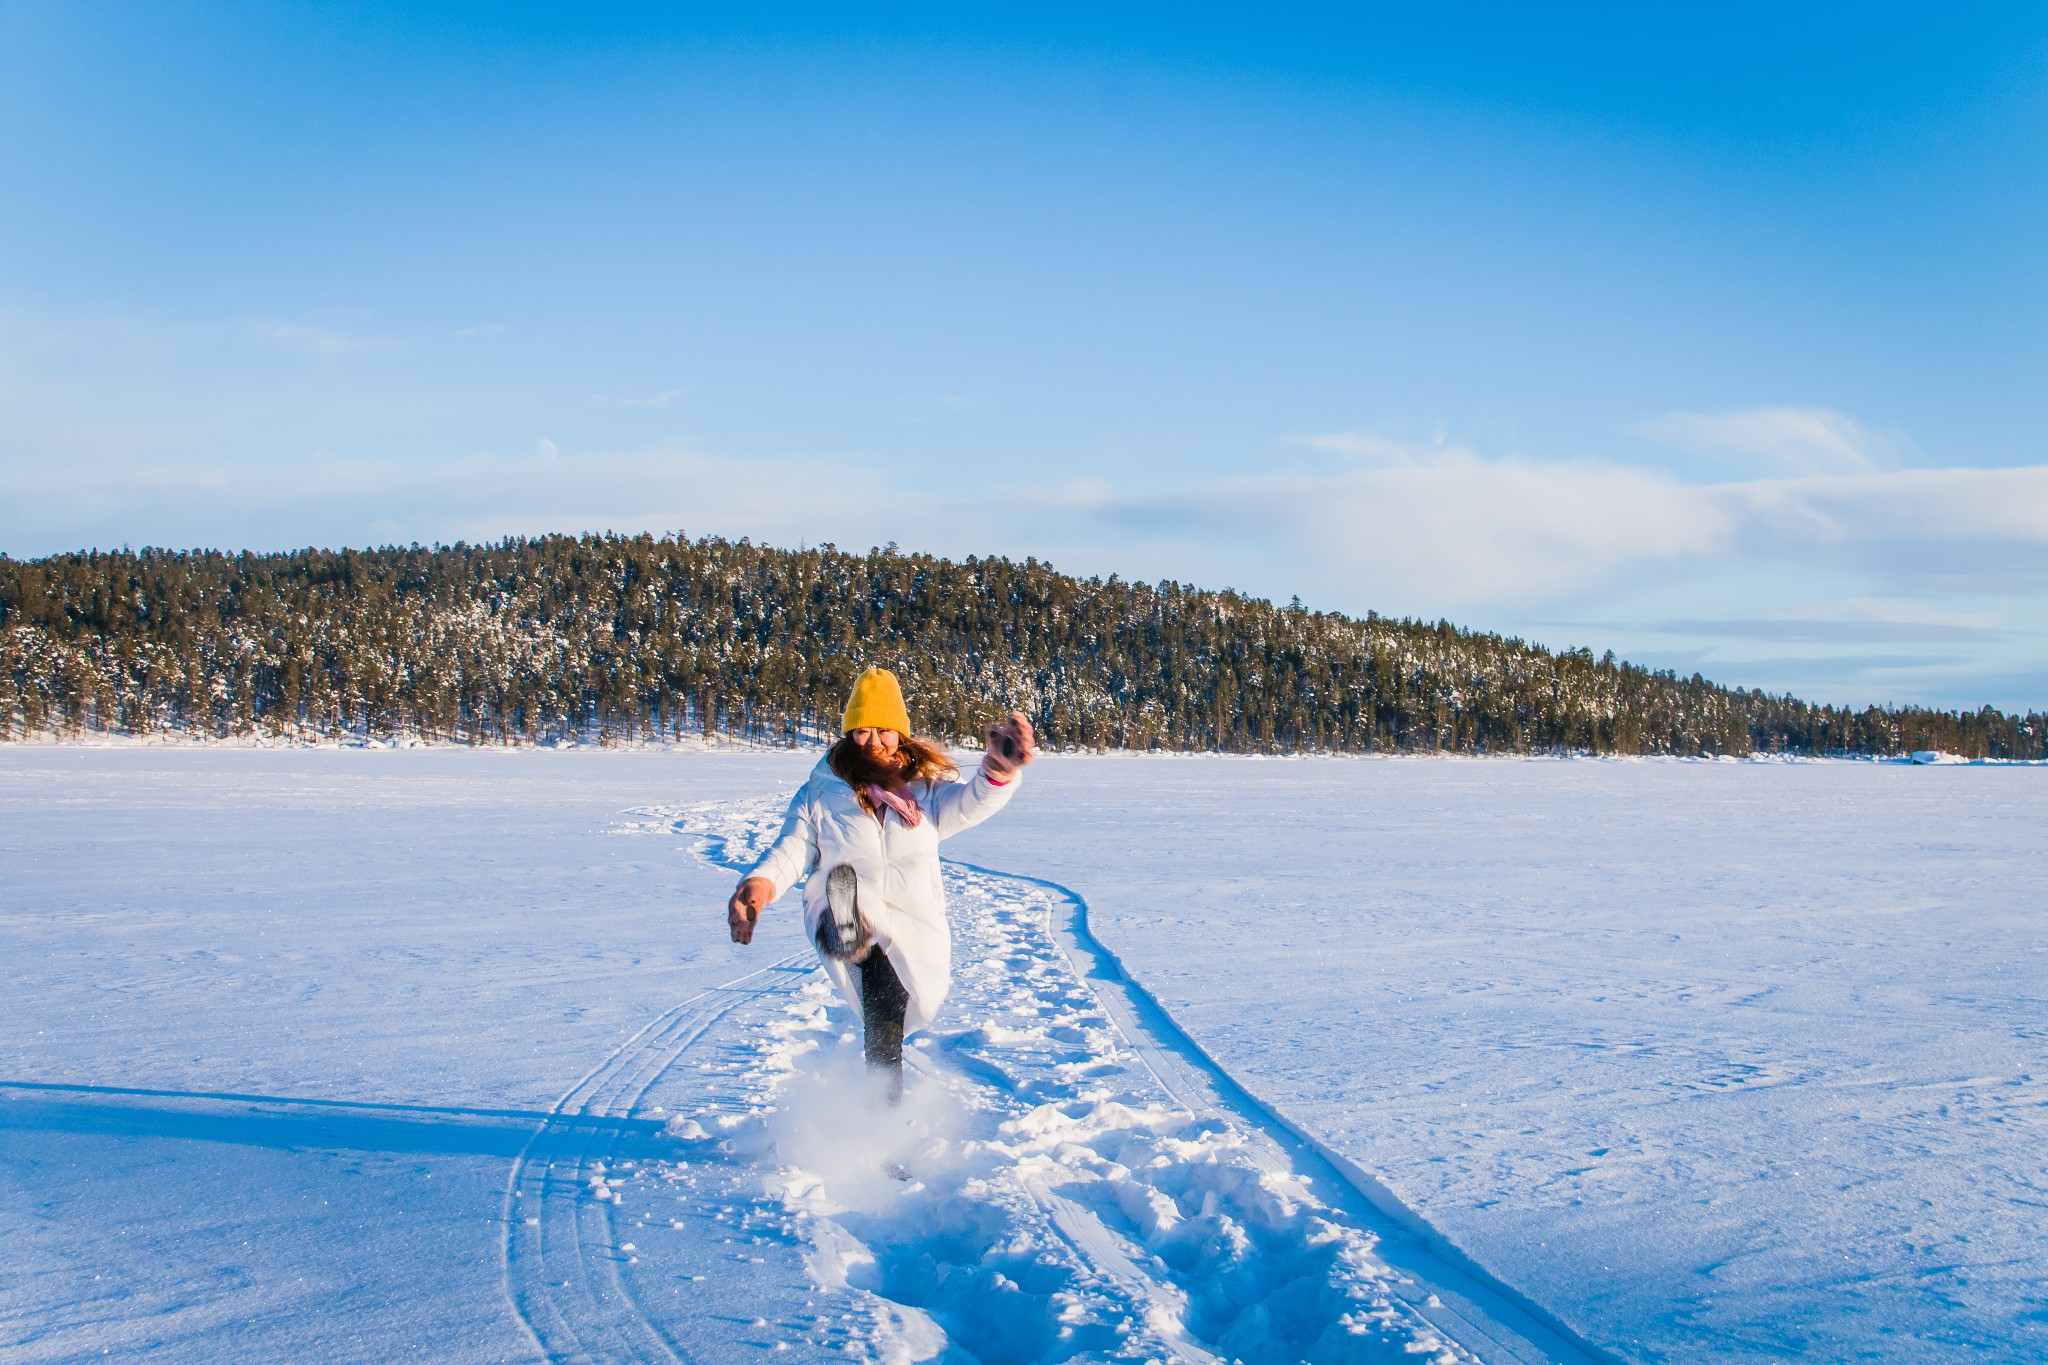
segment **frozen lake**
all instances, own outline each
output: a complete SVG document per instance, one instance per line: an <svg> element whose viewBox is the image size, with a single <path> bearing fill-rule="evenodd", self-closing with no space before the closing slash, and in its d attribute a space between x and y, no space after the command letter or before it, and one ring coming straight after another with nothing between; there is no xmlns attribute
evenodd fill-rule
<svg viewBox="0 0 2048 1365"><path fill-rule="evenodd" d="M30 1361L148 1349L166 1358L527 1360L632 1308L609 1353L930 1355L945 1339L986 1359L1279 1350L1355 1359L1434 1340L1445 1357L1527 1358L1457 1333L1489 1315L1543 1343L1544 1317L1622 1359L2048 1359L2042 1208L2048 1199L2046 770L1833 764L1046 758L1003 817L948 844L964 933L985 955L924 1053L931 1176L897 1207L830 1176L785 1125L836 1063L839 1026L798 965L732 985L803 950L785 901L750 951L722 941L730 862L813 761L802 754L0 748L0 933L10 985L0 1004L0 1353ZM1395 1283L1436 1284L1373 1213L1331 1195L1314 1147L1363 1169L1482 1268L1449 1320ZM955 1297L918 1219L1043 1243L1065 1279L1017 1300ZM1246 1303L1203 1300L1218 1255L1129 1210L1159 1197L1258 1233L1230 1265ZM562 1207L544 1172L598 1169L596 1147L556 1148L546 1118L576 1112L600 1135L618 1196ZM1023 1321L1063 1304L1080 1335L964 1340L962 1324L1000 1300ZM1077 896L1090 931L1144 989L1133 1003L1087 973L1088 941L1061 926ZM537 1279L560 1217L582 1251L575 1286ZM730 1118L733 1152L662 1134L670 1117ZM1293 1195L1271 1208L1202 1173L1243 1168ZM1154 1337L1087 1336L1136 1304ZM1147 992L1198 1047L1141 1017ZM1282 1291L1305 1274L1329 1281L1315 1305ZM1009 1189L1000 1229L972 1199ZM1149 1186L1134 1151L1173 1155ZM1049 1114L1076 1125L1074 1141L1041 1139Z"/></svg>

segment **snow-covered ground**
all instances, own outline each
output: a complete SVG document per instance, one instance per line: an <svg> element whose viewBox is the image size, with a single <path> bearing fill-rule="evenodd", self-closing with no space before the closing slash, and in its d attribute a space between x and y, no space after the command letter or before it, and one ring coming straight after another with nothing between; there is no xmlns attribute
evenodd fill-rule
<svg viewBox="0 0 2048 1365"><path fill-rule="evenodd" d="M811 970L787 903L746 951L723 942L722 898L809 756L687 753L94 749L0 748L0 1358L45 1361L141 1351L182 1359L464 1360L797 1357L1166 1358L2048 1359L2044 972L2048 771L1851 764L1047 759L1004 817L947 845L962 968L955 1000L915 1055L910 1102L899 1114L869 1112L847 1019Z"/></svg>
<svg viewBox="0 0 2048 1365"><path fill-rule="evenodd" d="M2048 868L2048 769L1859 764L1388 761L1144 764L1080 761L1049 767L1039 789L975 853L1085 890L1103 936L1194 1037L1249 1088L1367 1167L1461 1246L1595 1341L1640 1358L2048 1360Z"/></svg>

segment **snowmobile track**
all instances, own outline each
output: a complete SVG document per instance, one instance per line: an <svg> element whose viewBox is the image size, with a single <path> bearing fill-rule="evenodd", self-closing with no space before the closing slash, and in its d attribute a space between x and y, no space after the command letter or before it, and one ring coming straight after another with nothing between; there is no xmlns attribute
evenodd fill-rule
<svg viewBox="0 0 2048 1365"><path fill-rule="evenodd" d="M1374 1180L1250 1094L1187 1036L1088 931L1086 902L1055 884L949 861L944 872L956 922L956 987L942 1023L907 1057L920 1088L956 1125L911 1161L917 1178L880 1196L808 1165L797 1114L804 1090L859 1065L812 954L804 951L672 1006L568 1091L515 1165L505 1193L506 1294L544 1356L554 1361L669 1361L790 1349L861 1359L1061 1360L1567 1362L1609 1360L1468 1261ZM701 1301L746 1295L729 1276L763 1262L729 1246L697 1276L639 1267L620 1234L625 1192L637 1203L675 1192L777 1262L759 1273L798 1279L763 1341L707 1338L704 1304L692 1332L660 1296L674 1279L708 1280ZM628 832L685 835L705 861L735 873L751 864L779 824L780 802L750 801L648 811ZM689 1149L641 1111L657 1093L733 1136ZM706 1039L719 1064L677 1065ZM689 1121L692 1141L714 1140Z"/></svg>
<svg viewBox="0 0 2048 1365"><path fill-rule="evenodd" d="M645 1155L660 1151L661 1122L633 1117L644 1095L723 1017L740 1005L790 990L792 979L808 975L807 954L796 954L679 1002L640 1030L562 1096L515 1162L507 1180L504 1205L505 1293L545 1358L558 1362L677 1361L686 1359L634 1299L620 1271L622 1258L610 1219L604 1175L629 1152Z"/></svg>

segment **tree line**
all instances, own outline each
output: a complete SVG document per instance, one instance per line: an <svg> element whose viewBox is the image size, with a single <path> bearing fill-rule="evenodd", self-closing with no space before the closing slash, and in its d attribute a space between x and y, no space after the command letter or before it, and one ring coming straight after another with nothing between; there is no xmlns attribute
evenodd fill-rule
<svg viewBox="0 0 2048 1365"><path fill-rule="evenodd" d="M1052 747L1264 753L1370 752L1893 755L1927 749L1990 758L2042 758L2048 715L1897 707L1843 708L1737 688L1449 625L1368 615L1361 619L1176 584L1074 578L1038 561L970 557L959 563L895 550L784 549L682 536L548 536L486 544L258 554L209 551L98 551L0 562L0 737L104 731L311 738L407 734L480 744L730 735L793 744L836 732L840 707L859 669L881 663L901 677L920 728L944 740L970 739L1001 709L1022 708Z"/></svg>

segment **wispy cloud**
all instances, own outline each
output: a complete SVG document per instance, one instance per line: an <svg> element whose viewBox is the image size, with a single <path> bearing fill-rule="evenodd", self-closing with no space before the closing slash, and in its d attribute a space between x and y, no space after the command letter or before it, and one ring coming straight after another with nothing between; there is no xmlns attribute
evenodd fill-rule
<svg viewBox="0 0 2048 1365"><path fill-rule="evenodd" d="M399 344L398 338L356 335L314 322L275 322L255 320L250 323L250 332L259 339L293 348L306 350L325 355L336 355L393 348Z"/></svg>
<svg viewBox="0 0 2048 1365"><path fill-rule="evenodd" d="M1796 689L1855 656L1866 670L1904 667L1904 651L1927 650L1926 678L1860 673L1873 689L1844 695L1985 698L1970 678L2037 673L2007 701L2036 705L2048 664L2036 619L2048 619L2048 468L1863 468L1704 482L1610 461L1488 455L1434 433L1412 442L1377 432L1312 435L1294 466L1215 479L1147 479L1111 471L1054 485L1002 486L987 476L933 485L924 469L873 450L757 459L670 443L636 450L595 449L573 421L496 454L274 459L253 442L242 459L223 459L213 429L128 428L146 409L107 412L101 426L31 421L35 405L0 402L0 543L21 554L112 542L249 546L448 539L587 529L711 532L783 544L835 542L854 549L894 541L939 553L1033 554L1079 572L1174 578L1357 612L1370 608L1514 629L1556 643L1608 643L1646 658L1706 659L1710 677ZM1587 624L1562 636L1542 628L1565 617Z"/></svg>
<svg viewBox="0 0 2048 1365"><path fill-rule="evenodd" d="M975 411L981 407L985 400L982 394L968 392L945 392L933 394L912 394L902 400L903 410L899 419L907 426L920 427Z"/></svg>
<svg viewBox="0 0 2048 1365"><path fill-rule="evenodd" d="M651 396L631 397L603 394L592 395L592 402L636 409L667 409L675 398L683 397L689 390L686 386L669 389Z"/></svg>
<svg viewBox="0 0 2048 1365"><path fill-rule="evenodd" d="M1191 533L1212 541L1256 541L1319 561L1317 578L1339 576L1381 586L1405 601L1428 595L1447 603L1541 600L1628 565L1714 556L1733 544L1741 526L1729 507L1654 472L1592 461L1542 462L1516 458L1487 459L1459 446L1423 450L1363 437L1356 446L1377 463L1369 468L1241 476L1183 488L1114 492L1100 485L1092 498L1062 497L1063 504L1137 534Z"/></svg>
<svg viewBox="0 0 2048 1365"><path fill-rule="evenodd" d="M1952 643L1975 643L2003 639L2004 632L1985 627L1936 622L1891 622L1854 619L1797 618L1680 619L1648 623L1634 628L1642 633L1741 641L1772 641L1793 644L1851 645Z"/></svg>
<svg viewBox="0 0 2048 1365"><path fill-rule="evenodd" d="M1412 466L1430 455L1439 455L1455 450L1466 455L1471 452L1447 445L1443 432L1439 430L1429 442L1419 444L1372 432L1335 432L1309 436L1299 442L1306 447L1342 456L1354 461L1401 467Z"/></svg>
<svg viewBox="0 0 2048 1365"><path fill-rule="evenodd" d="M340 542L488 539L503 535L588 530L711 532L787 544L833 540L860 548L898 538L915 545L914 527L964 516L966 505L853 477L836 462L719 457L672 444L631 452L563 452L552 438L538 438L525 454L490 453L436 461L338 456L316 460L234 463L128 455L67 468L0 457L0 469L20 498L0 505L0 536L35 553L109 542L91 527L120 523L127 543L283 548L306 543L336 543L335 525L349 527Z"/></svg>
<svg viewBox="0 0 2048 1365"><path fill-rule="evenodd" d="M503 335L509 331L509 327L502 323L482 323L455 330L453 334L462 337L489 337Z"/></svg>
<svg viewBox="0 0 2048 1365"><path fill-rule="evenodd" d="M58 465L4 459L23 521L5 529L16 542L41 541L31 524L144 524L167 517L221 524L220 544L245 542L247 513L268 507L284 518L303 503L310 524L337 525L337 487L368 504L407 506L408 525L430 538L448 524L669 526L677 524L794 541L868 536L929 544L928 527L956 526L957 550L1075 546L1093 562L1142 572L1163 568L1200 579L1288 585L1350 603L1412 604L1443 612L1561 604L1712 564L1881 566L1904 597L2003 556L2039 567L2048 537L2048 467L1924 469L1696 484L1619 463L1482 456L1466 448L1361 443L1371 459L1357 466L1297 469L1178 484L1130 484L1095 478L1023 489L961 488L942 497L869 457L747 460L670 445L637 452L579 453L572 485L545 471L562 456L552 440L537 440L525 456L244 465L142 454ZM203 489L209 505L187 507L182 491Z"/></svg>
<svg viewBox="0 0 2048 1365"><path fill-rule="evenodd" d="M1778 470L1790 474L1854 474L1896 467L1908 446L1901 438L1879 436L1842 413L1826 408L1767 407L1720 414L1674 412L1634 426L1635 433L1677 448L1698 453L1737 453L1762 459Z"/></svg>
<svg viewBox="0 0 2048 1365"><path fill-rule="evenodd" d="M2029 543L2048 542L2048 465L2001 468L1950 467L1756 481L1715 486L1704 491L1739 504L1755 526L1776 535L1829 543L1853 541L2002 540Z"/></svg>
<svg viewBox="0 0 2048 1365"><path fill-rule="evenodd" d="M1916 468L1688 484L1663 473L1611 462L1488 457L1457 445L1418 446L1373 434L1334 433L1307 442L1355 461L1346 467L1252 475L1172 488L1116 489L1102 482L1065 490L1044 504L1092 516L1137 534L1189 533L1220 543L1257 541L1380 586L1405 599L1427 597L1459 606L1536 602L1584 592L1618 576L1703 562L1816 563L1838 555L1890 561L1896 573L1951 571L2006 546L2024 557L2048 540L2048 465L2011 468Z"/></svg>

